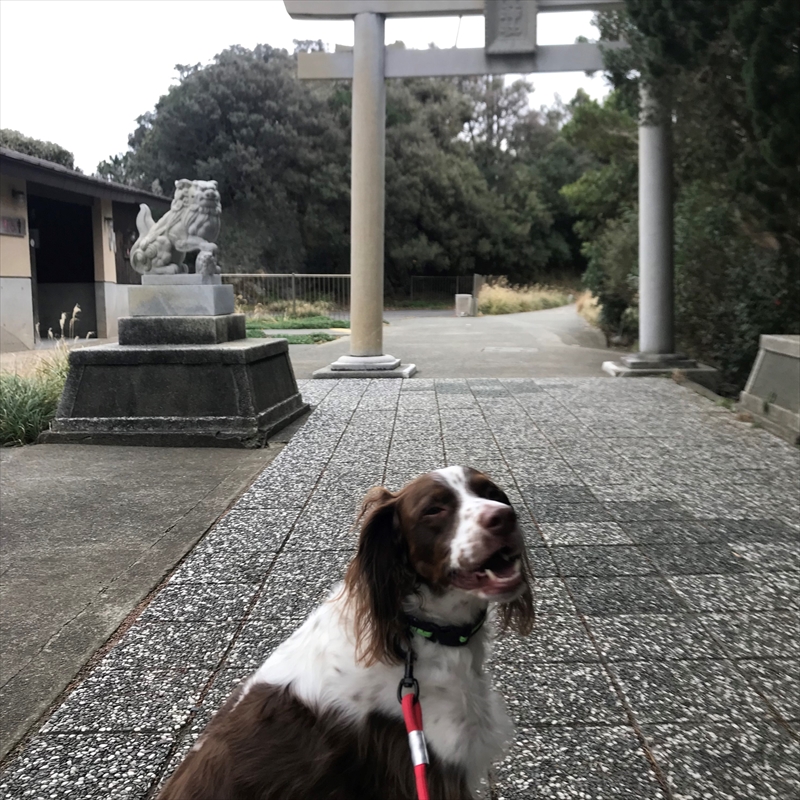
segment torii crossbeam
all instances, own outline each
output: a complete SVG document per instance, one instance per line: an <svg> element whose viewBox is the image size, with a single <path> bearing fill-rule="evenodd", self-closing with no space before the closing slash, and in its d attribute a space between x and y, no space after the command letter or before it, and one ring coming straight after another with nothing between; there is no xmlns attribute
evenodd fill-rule
<svg viewBox="0 0 800 800"><path fill-rule="evenodd" d="M619 0L391 0L283 0L288 13L295 19L354 19L355 30L353 51L330 53L299 53L298 74L301 79L352 79L351 290L351 325L350 354L315 373L313 377L410 377L416 370L415 364L401 365L399 359L383 352L385 88L385 78L602 70L603 63L600 45L587 43L538 47L536 39L537 13L583 10L610 10L624 7ZM647 242L656 242L657 253L648 250L648 265L641 265L642 307L648 309L641 349L663 354L672 352L672 267L671 200L663 177L671 175L666 125L646 121L655 135L640 137L640 171L642 161L656 161L660 167L641 174L646 186L640 186L640 201L647 211L640 216L647 224L661 226L661 231L639 231ZM386 17L454 16L459 15L484 15L486 27L485 48L410 50L385 47L384 26ZM604 43L603 48L625 47L625 43Z"/></svg>

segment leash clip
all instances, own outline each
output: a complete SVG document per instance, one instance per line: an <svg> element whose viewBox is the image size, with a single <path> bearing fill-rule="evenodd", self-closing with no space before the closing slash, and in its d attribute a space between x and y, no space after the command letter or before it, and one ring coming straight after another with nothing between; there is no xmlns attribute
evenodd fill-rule
<svg viewBox="0 0 800 800"><path fill-rule="evenodd" d="M413 673L413 666L414 654L410 646L406 652L404 676L399 683L397 691L397 696L398 702L402 703L403 693L403 689L412 690L417 701L419 697L419 684Z"/></svg>

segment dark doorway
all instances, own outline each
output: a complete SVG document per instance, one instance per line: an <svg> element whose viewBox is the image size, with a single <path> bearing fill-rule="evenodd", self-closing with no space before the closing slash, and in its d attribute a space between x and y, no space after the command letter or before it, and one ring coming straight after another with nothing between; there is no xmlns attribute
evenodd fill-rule
<svg viewBox="0 0 800 800"><path fill-rule="evenodd" d="M91 200L86 199L70 202L29 194L28 203L29 225L35 251L37 312L41 340L47 340L50 332L54 338L74 336L84 338L90 333L96 336L97 329L94 272L94 261ZM75 314L76 305L81 309Z"/></svg>
<svg viewBox="0 0 800 800"><path fill-rule="evenodd" d="M118 285L141 284L141 275L134 270L130 261L130 252L139 235L136 225L136 218L139 211L139 205L128 203L113 202L113 212L114 228L116 239L116 276Z"/></svg>

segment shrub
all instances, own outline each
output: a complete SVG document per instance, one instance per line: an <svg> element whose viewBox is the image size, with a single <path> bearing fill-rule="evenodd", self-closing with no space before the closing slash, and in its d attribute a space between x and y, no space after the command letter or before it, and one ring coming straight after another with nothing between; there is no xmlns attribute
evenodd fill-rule
<svg viewBox="0 0 800 800"><path fill-rule="evenodd" d="M34 442L40 433L45 430L54 416L69 368L68 349L60 344L50 357L40 362L32 374L25 376L7 372L0 373L0 446L18 446Z"/></svg>
<svg viewBox="0 0 800 800"><path fill-rule="evenodd" d="M247 319L246 324L247 328L264 330L273 329L307 329L350 328L349 320L336 319L326 316L311 316L313 317L292 318L252 317Z"/></svg>
<svg viewBox="0 0 800 800"><path fill-rule="evenodd" d="M800 333L800 322L797 311L800 294L800 270L780 249L773 237L750 228L736 202L714 187L696 183L685 187L676 206L675 251L676 328L678 349L719 369L723 377L723 391L732 393L744 386L757 354L760 333Z"/></svg>
<svg viewBox="0 0 800 800"><path fill-rule="evenodd" d="M625 313L629 308L638 304L638 222L636 209L627 209L621 217L610 219L598 232L594 239L585 243L582 250L588 261L588 266L583 278L584 284L598 299L600 307L598 320L599 326L609 336L615 336L632 341L638 334L638 328L633 323L631 315Z"/></svg>
<svg viewBox="0 0 800 800"><path fill-rule="evenodd" d="M486 284L481 288L478 298L478 311L483 314L492 315L525 312L557 307L565 305L572 301L572 297L567 292L538 285L530 286L511 286L505 278L500 278L491 284Z"/></svg>

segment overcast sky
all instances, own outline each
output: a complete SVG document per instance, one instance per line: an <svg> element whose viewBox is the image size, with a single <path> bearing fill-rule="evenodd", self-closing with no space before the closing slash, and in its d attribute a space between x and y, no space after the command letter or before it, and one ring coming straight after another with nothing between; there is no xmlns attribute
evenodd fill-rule
<svg viewBox="0 0 800 800"><path fill-rule="evenodd" d="M0 127L14 129L32 137L56 142L74 153L77 167L91 174L102 159L127 149L127 140L139 115L151 109L176 79L175 64L206 63L229 45L238 44L251 48L260 42L293 51L293 39L321 39L329 45L353 43L353 22L291 20L281 0L43 0L0 0ZM402 40L409 48L425 48L431 42L443 47L477 47L484 45L483 17L463 17L459 28L459 18L389 19L386 26L386 43ZM580 72L533 75L532 106L551 105L557 92L567 102L581 86L593 97L603 97L608 90L599 74L590 79ZM590 11L538 15L538 44L567 44L580 35L597 38Z"/></svg>

